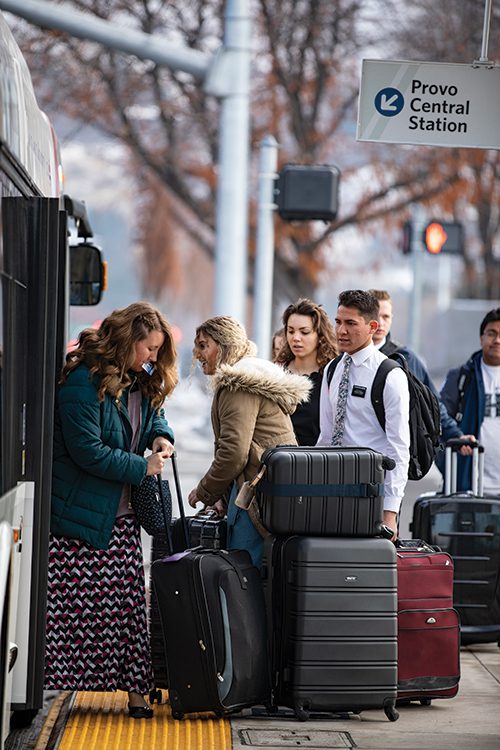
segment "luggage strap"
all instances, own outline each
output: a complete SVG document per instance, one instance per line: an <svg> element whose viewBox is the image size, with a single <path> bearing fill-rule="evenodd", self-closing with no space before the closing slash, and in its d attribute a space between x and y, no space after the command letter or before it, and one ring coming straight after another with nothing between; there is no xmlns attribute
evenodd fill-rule
<svg viewBox="0 0 500 750"><path fill-rule="evenodd" d="M261 480L259 484L259 492L273 496L283 497L290 496L323 497L327 496L350 497L376 497L384 495L384 485L380 483L336 484L274 484L270 482Z"/></svg>

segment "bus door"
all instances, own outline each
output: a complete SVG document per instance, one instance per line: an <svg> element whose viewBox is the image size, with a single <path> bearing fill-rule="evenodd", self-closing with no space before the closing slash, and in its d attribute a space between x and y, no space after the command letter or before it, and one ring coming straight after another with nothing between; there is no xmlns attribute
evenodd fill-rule
<svg viewBox="0 0 500 750"><path fill-rule="evenodd" d="M67 217L57 198L29 197L8 197L2 199L1 305L0 430L0 486L2 495L15 487L22 488L22 547L17 604L17 627L13 640L18 646L18 658L12 672L11 708L17 713L20 726L25 715L27 724L43 703L43 685L48 543L55 383L63 361L68 304Z"/></svg>

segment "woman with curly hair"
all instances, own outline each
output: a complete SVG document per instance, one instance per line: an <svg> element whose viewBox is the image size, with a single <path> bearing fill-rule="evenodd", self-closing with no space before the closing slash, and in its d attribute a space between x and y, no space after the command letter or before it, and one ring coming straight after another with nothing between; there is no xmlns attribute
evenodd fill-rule
<svg viewBox="0 0 500 750"><path fill-rule="evenodd" d="M208 320L196 329L193 356L200 364L204 374L212 378L213 398L211 417L215 441L214 458L210 467L195 489L189 495L189 504L195 508L198 502L215 507L223 513L228 502L228 548L248 550L255 565L260 566L262 554L262 536L267 534L260 524L254 500L248 510L235 506L234 500L238 490L246 480L252 480L258 471L262 453L268 448L281 444L296 444L290 416L301 401L306 399L311 385L303 378L289 373L274 363L255 357L256 347L248 338L244 327L231 316L218 316Z"/></svg>
<svg viewBox="0 0 500 750"><path fill-rule="evenodd" d="M173 434L163 414L162 405L177 383L176 352L170 326L161 313L148 303L140 302L114 312L104 319L98 330L88 329L81 332L76 349L68 354L62 372L56 400L53 465L47 621L45 687L49 689L91 691L127 691L129 696L129 715L134 718L150 718L153 712L142 697L153 686L147 627L143 563L139 524L130 506L130 486L139 486L146 475L160 474L166 460L173 453ZM152 452L148 459L142 455L148 447Z"/></svg>
<svg viewBox="0 0 500 750"><path fill-rule="evenodd" d="M337 355L336 337L333 325L323 307L306 298L301 298L295 303L289 305L283 313L282 320L285 332L285 342L278 356L278 361L290 372L307 377L312 386L310 397L307 403L300 404L292 416L292 421L298 445L315 446L320 433L319 418L319 402L323 370L327 363Z"/></svg>

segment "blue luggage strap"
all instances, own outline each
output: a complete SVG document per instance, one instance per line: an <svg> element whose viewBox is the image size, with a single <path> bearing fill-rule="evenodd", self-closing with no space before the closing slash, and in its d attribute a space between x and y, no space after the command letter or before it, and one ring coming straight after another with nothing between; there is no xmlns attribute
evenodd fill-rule
<svg viewBox="0 0 500 750"><path fill-rule="evenodd" d="M384 495L384 485L380 483L336 484L275 484L262 479L257 486L258 492L262 494L280 497L296 496L317 497L335 496L340 497L376 497Z"/></svg>

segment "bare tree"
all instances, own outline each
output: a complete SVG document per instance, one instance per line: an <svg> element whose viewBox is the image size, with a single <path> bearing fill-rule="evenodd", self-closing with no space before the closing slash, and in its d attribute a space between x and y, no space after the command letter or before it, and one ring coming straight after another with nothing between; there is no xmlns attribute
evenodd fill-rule
<svg viewBox="0 0 500 750"><path fill-rule="evenodd" d="M445 163L452 161L459 178L433 200L433 205L442 207L458 220L463 220L469 206L475 214L475 232L479 245L479 254L475 253L474 241L465 250L465 273L463 292L465 296L498 299L500 295L500 152L496 150L464 149L440 149L441 160ZM440 62L469 63L479 59L482 48L482 38L485 0L440 0L439 4L431 0L414 0L404 5L390 1L386 6L387 17L397 19L399 23L397 30L391 28L395 54L412 59ZM500 6L493 4L488 53L489 60L498 60L500 53ZM425 29L425 33L414 32Z"/></svg>
<svg viewBox="0 0 500 750"><path fill-rule="evenodd" d="M333 163L340 167L344 179L359 183L354 199L344 205L336 221L329 224L276 222L276 283L289 297L313 293L322 266L325 249L331 246L337 229L351 225L365 226L376 221L401 222L411 202L433 199L467 180L466 172L458 170L456 153L443 160L442 149L413 148L411 160L402 149L356 143L354 139L360 58L365 47L382 41L382 25L370 14L377 3L345 0L254 0L257 53L253 71L252 142L255 147L263 134L274 133L280 144L280 162ZM164 286L175 284L180 272L170 272L181 235L210 255L213 251L213 239L217 152L217 103L187 77L55 32L46 33L19 23L17 36L31 65L42 104L51 113L63 112L74 120L89 123L125 144L130 155L130 167L148 197L140 198L140 225L145 258L145 284L157 295ZM223 0L75 0L70 5L118 23L132 26L179 44L213 52L222 36ZM158 264L159 256L170 261Z"/></svg>

